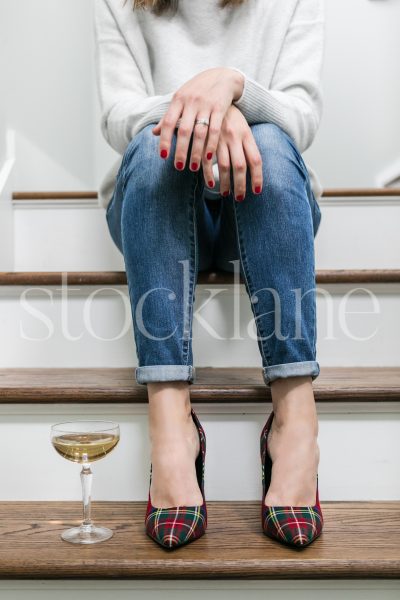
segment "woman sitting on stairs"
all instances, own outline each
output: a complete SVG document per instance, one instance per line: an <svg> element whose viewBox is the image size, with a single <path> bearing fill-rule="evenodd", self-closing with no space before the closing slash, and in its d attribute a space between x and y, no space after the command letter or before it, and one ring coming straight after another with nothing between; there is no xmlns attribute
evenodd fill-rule
<svg viewBox="0 0 400 600"><path fill-rule="evenodd" d="M314 240L322 216L317 201L320 190L312 172L308 170L300 154L311 145L319 124L322 106L320 85L324 29L322 0L95 0L95 20L97 77L102 113L101 129L108 143L122 156L104 180L100 193L112 239L123 254L126 267L138 363L135 380L148 388L152 470L148 507L145 520L147 534L164 547L173 548L200 537L206 530L207 516L204 489L205 434L190 404L190 386L195 380L191 340L193 307L198 271L214 268L230 271L240 269L253 310L265 384L271 389L273 410L261 436L263 488L261 527L267 536L293 546L307 546L321 533L323 519L318 497L318 425L312 382L320 373L316 355L316 318Z"/></svg>

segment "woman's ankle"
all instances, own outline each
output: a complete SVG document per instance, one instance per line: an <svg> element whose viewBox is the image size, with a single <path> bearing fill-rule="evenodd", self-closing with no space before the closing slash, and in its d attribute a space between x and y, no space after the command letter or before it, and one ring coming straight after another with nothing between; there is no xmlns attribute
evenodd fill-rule
<svg viewBox="0 0 400 600"><path fill-rule="evenodd" d="M191 406L189 389L189 385L185 382L163 382L161 383L152 383L147 385L148 390L149 410L149 419L150 425L163 426L170 423L185 423L191 418Z"/></svg>
<svg viewBox="0 0 400 600"><path fill-rule="evenodd" d="M149 433L151 442L159 444L162 441L167 444L181 443L183 441L197 441L198 434L191 415L191 406L189 388L188 382L168 382L166 383L148 384L149 404Z"/></svg>
<svg viewBox="0 0 400 600"><path fill-rule="evenodd" d="M294 426L304 429L310 428L310 432L318 433L318 421L311 377L295 377L291 378L275 380L271 385L272 400L274 413L273 428L278 431L287 427Z"/></svg>

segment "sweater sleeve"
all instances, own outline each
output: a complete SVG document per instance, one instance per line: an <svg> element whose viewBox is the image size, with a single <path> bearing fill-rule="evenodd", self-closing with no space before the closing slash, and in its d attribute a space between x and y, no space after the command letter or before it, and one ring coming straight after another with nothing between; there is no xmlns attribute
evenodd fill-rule
<svg viewBox="0 0 400 600"><path fill-rule="evenodd" d="M321 75L324 49L324 11L323 0L299 0L282 46L271 83L268 89L238 69L244 77L244 89L241 97L234 103L242 112L249 124L268 122L278 125L292 137L301 153L305 151L312 143L318 128L322 112Z"/></svg>
<svg viewBox="0 0 400 600"><path fill-rule="evenodd" d="M150 123L157 123L165 114L171 101L173 94L151 96L147 94L146 87L139 69L131 52L126 43L106 0L95 0L94 13L94 19L96 78L101 110L101 130L106 140L114 150L121 154L124 153L131 140L138 131Z"/></svg>

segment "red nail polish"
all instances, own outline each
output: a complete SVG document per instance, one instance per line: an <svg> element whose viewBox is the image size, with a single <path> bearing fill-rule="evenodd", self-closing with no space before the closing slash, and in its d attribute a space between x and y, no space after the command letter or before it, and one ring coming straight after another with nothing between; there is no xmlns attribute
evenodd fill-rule
<svg viewBox="0 0 400 600"><path fill-rule="evenodd" d="M168 153L166 149L162 149L160 153L161 158L165 159L166 157L167 159Z"/></svg>
<svg viewBox="0 0 400 600"><path fill-rule="evenodd" d="M228 196L230 192L228 191L224 191L222 195L224 196L222 197L227 197Z"/></svg>
<svg viewBox="0 0 400 600"><path fill-rule="evenodd" d="M198 163L196 162L192 162L191 167L192 170L197 170L198 168Z"/></svg>
<svg viewBox="0 0 400 600"><path fill-rule="evenodd" d="M184 166L184 163L182 161L178 161L176 164L176 168L179 170L183 170Z"/></svg>
<svg viewBox="0 0 400 600"><path fill-rule="evenodd" d="M236 199L238 202L242 202L244 200L244 196L245 195L241 194L236 196Z"/></svg>
<svg viewBox="0 0 400 600"><path fill-rule="evenodd" d="M213 155L212 152L208 152L207 155L207 159L210 160L211 160Z"/></svg>
<svg viewBox="0 0 400 600"><path fill-rule="evenodd" d="M210 180L208 183L208 187L213 188L214 188L215 184L214 181Z"/></svg>
<svg viewBox="0 0 400 600"><path fill-rule="evenodd" d="M260 194L261 192L261 186L256 186L255 188L255 192L256 194Z"/></svg>

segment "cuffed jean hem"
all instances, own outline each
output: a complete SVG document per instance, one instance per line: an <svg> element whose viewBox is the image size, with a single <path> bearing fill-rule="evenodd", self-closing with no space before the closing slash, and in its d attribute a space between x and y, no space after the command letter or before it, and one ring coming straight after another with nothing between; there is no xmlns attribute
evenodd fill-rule
<svg viewBox="0 0 400 600"><path fill-rule="evenodd" d="M305 361L303 362L298 362L274 365L263 368L263 373L264 381L268 386L274 379L301 376L311 376L313 381L319 374L321 370L317 361Z"/></svg>
<svg viewBox="0 0 400 600"><path fill-rule="evenodd" d="M137 383L145 385L150 382L181 381L187 381L192 384L195 376L195 369L193 366L173 365L153 365L151 366L136 367L135 375Z"/></svg>

